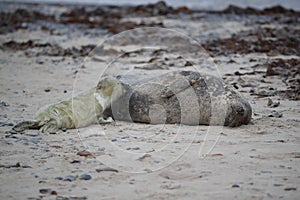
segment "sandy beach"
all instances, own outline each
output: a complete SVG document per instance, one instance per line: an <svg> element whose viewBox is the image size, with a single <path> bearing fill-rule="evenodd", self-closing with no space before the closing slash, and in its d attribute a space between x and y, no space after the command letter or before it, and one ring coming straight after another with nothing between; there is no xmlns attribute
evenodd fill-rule
<svg viewBox="0 0 300 200"><path fill-rule="evenodd" d="M195 10L185 7L172 7L164 3L135 6L84 6L80 5L0 3L0 144L0 199L55 199L59 200L112 199L299 199L300 195L300 57L300 12L278 6L261 10L231 6L221 11L207 11ZM192 69L217 76L240 92L251 104L253 111L251 123L237 127L192 126L177 124L146 124L118 121L112 124L101 125L97 124L82 128L41 134L38 130L29 130L19 133L12 130L13 125L21 121L31 119L40 108L72 97L95 86L101 76L130 74L153 75L171 71Z"/></svg>

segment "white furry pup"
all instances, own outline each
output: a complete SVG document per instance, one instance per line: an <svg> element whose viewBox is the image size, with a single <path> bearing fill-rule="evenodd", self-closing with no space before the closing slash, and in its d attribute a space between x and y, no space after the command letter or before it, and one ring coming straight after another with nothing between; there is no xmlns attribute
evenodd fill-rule
<svg viewBox="0 0 300 200"><path fill-rule="evenodd" d="M123 89L121 84L119 80L113 77L105 77L99 81L96 87L71 99L47 106L40 109L37 113L35 120L31 121L24 121L20 123L13 127L13 130L20 132L26 129L40 129L41 132L54 132L60 129L67 129L83 127L97 122L102 123L108 123L113 121L111 117L104 120L103 111L108 108L113 100L120 97L123 93Z"/></svg>

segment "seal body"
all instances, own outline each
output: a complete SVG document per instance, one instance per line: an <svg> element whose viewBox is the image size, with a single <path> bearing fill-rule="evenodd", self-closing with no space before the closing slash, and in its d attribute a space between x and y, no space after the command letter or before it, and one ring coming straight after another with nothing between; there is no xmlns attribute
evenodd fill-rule
<svg viewBox="0 0 300 200"><path fill-rule="evenodd" d="M141 81L137 77L123 76L118 77L126 92L119 98L114 101L106 112L115 119L154 124L169 123L173 124L176 123L195 125L201 124L206 125L214 125L237 126L244 124L248 124L251 118L252 112L250 104L236 91L228 86L223 85L223 83L220 79L210 75L204 75L194 71L176 71L153 77L140 77Z"/></svg>

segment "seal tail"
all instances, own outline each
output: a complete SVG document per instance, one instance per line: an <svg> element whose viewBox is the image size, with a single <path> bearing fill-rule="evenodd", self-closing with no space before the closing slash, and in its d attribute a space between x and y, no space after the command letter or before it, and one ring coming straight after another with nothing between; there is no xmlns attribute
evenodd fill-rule
<svg viewBox="0 0 300 200"><path fill-rule="evenodd" d="M12 129L17 132L21 132L28 129L39 129L43 126L37 121L25 121L21 122L15 125Z"/></svg>

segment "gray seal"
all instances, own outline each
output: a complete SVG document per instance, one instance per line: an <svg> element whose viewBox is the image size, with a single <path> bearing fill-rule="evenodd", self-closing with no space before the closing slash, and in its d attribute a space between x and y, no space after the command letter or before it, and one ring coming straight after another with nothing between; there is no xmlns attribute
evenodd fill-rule
<svg viewBox="0 0 300 200"><path fill-rule="evenodd" d="M119 76L117 78L122 84L126 92L119 98L111 104L111 107L104 111L105 115L111 116L116 120L123 120L146 123L158 124L165 123L169 124L208 125L222 125L234 127L249 123L252 115L252 109L249 103L235 90L232 87L224 85L220 79L214 76L206 75L193 71L174 71L155 77Z"/></svg>

